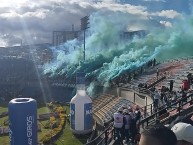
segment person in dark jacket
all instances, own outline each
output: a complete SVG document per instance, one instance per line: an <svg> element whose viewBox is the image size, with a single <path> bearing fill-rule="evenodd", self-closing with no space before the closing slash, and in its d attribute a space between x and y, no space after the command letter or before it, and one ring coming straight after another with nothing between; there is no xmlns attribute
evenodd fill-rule
<svg viewBox="0 0 193 145"><path fill-rule="evenodd" d="M157 125L153 125L147 126L141 134L141 136L140 140L139 145L177 145L177 140L176 136L173 131L161 124L155 124Z"/></svg>
<svg viewBox="0 0 193 145"><path fill-rule="evenodd" d="M172 92L173 88L174 81L172 80L170 80L170 92Z"/></svg>

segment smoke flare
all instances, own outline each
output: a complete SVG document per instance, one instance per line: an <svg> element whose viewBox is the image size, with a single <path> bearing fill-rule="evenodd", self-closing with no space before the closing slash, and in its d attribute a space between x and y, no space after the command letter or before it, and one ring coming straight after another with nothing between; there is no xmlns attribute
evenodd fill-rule
<svg viewBox="0 0 193 145"><path fill-rule="evenodd" d="M83 59L83 44L77 40L69 41L62 45L58 48L52 48L55 58L52 63L44 65L44 73L48 73L52 75L60 75L64 74L68 78L74 77L76 72L85 72L87 75L87 77L95 78L102 85L108 85L109 81L124 73L128 73L135 69L139 67L151 59L155 58L159 61L163 61L167 59L172 59L180 57L193 56L193 48L192 50L193 42L192 40L193 36L193 22L191 16L184 15L173 23L172 27L164 27L160 24L155 23L155 21L151 19L145 17L141 19L134 19L133 15L121 12L112 12L106 13L102 11L94 13L90 16L90 27L87 32L86 39L86 61L82 61ZM123 32L128 30L129 26L131 26L134 25L140 30L144 30L149 33L144 37L140 37L136 36L131 39L124 40L120 36ZM69 48L70 52L66 56L64 52L65 48ZM91 90L93 89L93 82L92 86L88 88Z"/></svg>

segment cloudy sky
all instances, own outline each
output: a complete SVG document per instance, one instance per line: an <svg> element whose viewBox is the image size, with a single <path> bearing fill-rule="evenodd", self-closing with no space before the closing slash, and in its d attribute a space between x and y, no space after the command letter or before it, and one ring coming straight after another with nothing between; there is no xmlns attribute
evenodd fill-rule
<svg viewBox="0 0 193 145"><path fill-rule="evenodd" d="M112 13L119 12L120 15L126 13L134 19L138 20L146 18L148 20L153 21L157 25L159 24L165 27L172 27L172 22L181 17L183 14L190 15L193 3L192 0L14 0L0 0L0 47L9 46L13 46L21 44L21 39L24 44L39 43L51 43L52 39L52 31L56 30L61 31L70 30L73 23L76 31L80 29L80 19L86 15L91 15L94 13L102 11L106 14ZM127 28L131 30L136 28Z"/></svg>

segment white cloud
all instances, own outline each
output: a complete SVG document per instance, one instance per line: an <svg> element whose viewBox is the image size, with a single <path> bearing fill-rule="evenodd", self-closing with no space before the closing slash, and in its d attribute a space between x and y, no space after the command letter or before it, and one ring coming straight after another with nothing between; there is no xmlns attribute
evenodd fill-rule
<svg viewBox="0 0 193 145"><path fill-rule="evenodd" d="M174 10L162 10L161 12L157 12L152 14L152 15L157 16L168 18L173 19L179 17L181 17L181 14Z"/></svg>
<svg viewBox="0 0 193 145"><path fill-rule="evenodd" d="M142 0L144 1L153 2L151 1L156 2L167 2L164 0Z"/></svg>
<svg viewBox="0 0 193 145"><path fill-rule="evenodd" d="M11 34L15 37L20 37L25 39L24 34L26 35L26 29L28 29L28 35L33 34L38 38L36 42L42 43L47 42L51 42L52 35L52 31L57 30L61 31L66 30L70 30L73 23L76 30L80 28L80 19L86 15L90 15L92 13L97 11L101 12L105 15L112 13L116 14L116 17L113 17L113 19L117 19L122 15L127 14L130 25L134 28L140 28L144 25L152 23L153 22L145 22L145 24L141 24L145 21L149 21L148 18L152 16L167 17L173 18L179 15L177 12L170 10L166 11L162 11L158 13L149 13L147 7L138 5L124 4L119 4L114 0L102 0L102 2L98 3L93 2L93 0L47 0L43 1L35 0L19 0L15 1L9 0L0 0L1 5L0 6L0 34ZM24 29L24 25L26 26Z"/></svg>
<svg viewBox="0 0 193 145"><path fill-rule="evenodd" d="M101 4L97 4L93 5L93 7L99 10L108 9L106 10L117 12L122 12L132 14L144 16L148 16L148 13L146 7L140 6L136 6L128 4L123 5L117 4L113 3L115 4L103 3L99 3Z"/></svg>
<svg viewBox="0 0 193 145"><path fill-rule="evenodd" d="M25 35L35 34L37 37L40 43L51 42L52 31L57 30L67 30L71 29L71 25L74 24L76 30L80 28L80 19L86 15L90 15L91 13L99 11L109 12L116 12L122 14L129 14L132 19L147 19L148 13L146 7L140 6L134 6L129 4L123 5L115 3L111 0L109 1L98 3L91 2L91 0L70 0L72 1L66 0L48 0L44 1L34 0L19 0L15 1L7 0L0 0L1 3L0 8L0 34L11 34L15 37L20 37L25 39ZM26 39L30 37L29 35ZM135 15L135 17L132 16Z"/></svg>
<svg viewBox="0 0 193 145"><path fill-rule="evenodd" d="M11 18L18 17L22 16L14 11L10 11L8 12L7 12L0 14L0 17L3 18Z"/></svg>
<svg viewBox="0 0 193 145"><path fill-rule="evenodd" d="M172 27L172 23L168 21L160 21L160 24L164 25L166 27Z"/></svg>
<svg viewBox="0 0 193 145"><path fill-rule="evenodd" d="M1 5L0 6L1 7L5 7L16 6L24 4L29 0L19 0L15 1L9 0L0 0Z"/></svg>
<svg viewBox="0 0 193 145"><path fill-rule="evenodd" d="M40 9L34 12L27 12L22 16L25 17L36 17L42 19L47 18L45 17L49 14L49 10L44 9Z"/></svg>

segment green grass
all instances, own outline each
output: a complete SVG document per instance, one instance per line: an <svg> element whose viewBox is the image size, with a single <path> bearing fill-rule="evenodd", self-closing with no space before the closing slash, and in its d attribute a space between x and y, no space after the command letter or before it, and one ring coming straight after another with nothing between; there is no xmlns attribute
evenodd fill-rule
<svg viewBox="0 0 193 145"><path fill-rule="evenodd" d="M55 142L56 144L57 145L82 145L86 143L88 136L75 136L70 129L70 125L67 121L64 131L63 129L63 133L59 139ZM67 114L68 114L70 109L69 108L68 106L67 108Z"/></svg>
<svg viewBox="0 0 193 145"><path fill-rule="evenodd" d="M8 111L8 108L5 106L1 106L0 104L0 113Z"/></svg>
<svg viewBox="0 0 193 145"><path fill-rule="evenodd" d="M42 139L48 131L51 131L48 129L44 129L44 127L46 123L48 120L44 120L46 121L38 121L38 124L42 125L41 126L41 132L38 132L38 140ZM41 106L38 105L39 108L38 109L37 113L38 115L48 113L51 111L44 105L41 105Z"/></svg>
<svg viewBox="0 0 193 145"><path fill-rule="evenodd" d="M4 126L4 120L7 120L8 118L8 116L4 116L6 117L0 118L0 126Z"/></svg>
<svg viewBox="0 0 193 145"><path fill-rule="evenodd" d="M82 145L86 143L87 136L81 136L75 137L77 136L73 135L70 129L70 126L67 122L65 129L64 128L62 136L55 142L57 145Z"/></svg>
<svg viewBox="0 0 193 145"><path fill-rule="evenodd" d="M0 136L0 143L3 145L9 145L10 144L9 141L9 136Z"/></svg>
<svg viewBox="0 0 193 145"><path fill-rule="evenodd" d="M5 112L9 111L8 110L8 108L6 104L4 103L0 103L0 113ZM7 120L8 119L7 115L6 117L0 118L0 126L3 126L4 120Z"/></svg>
<svg viewBox="0 0 193 145"><path fill-rule="evenodd" d="M9 136L0 136L0 144L5 145L9 145ZM3 103L1 103L0 106L0 113L8 111L7 104ZM0 126L4 126L4 124L3 124L5 119L6 121L8 118L8 116L5 117L1 118L0 119Z"/></svg>
<svg viewBox="0 0 193 145"><path fill-rule="evenodd" d="M45 106L42 106L39 108L38 109L37 113L38 115L48 113L51 111Z"/></svg>

